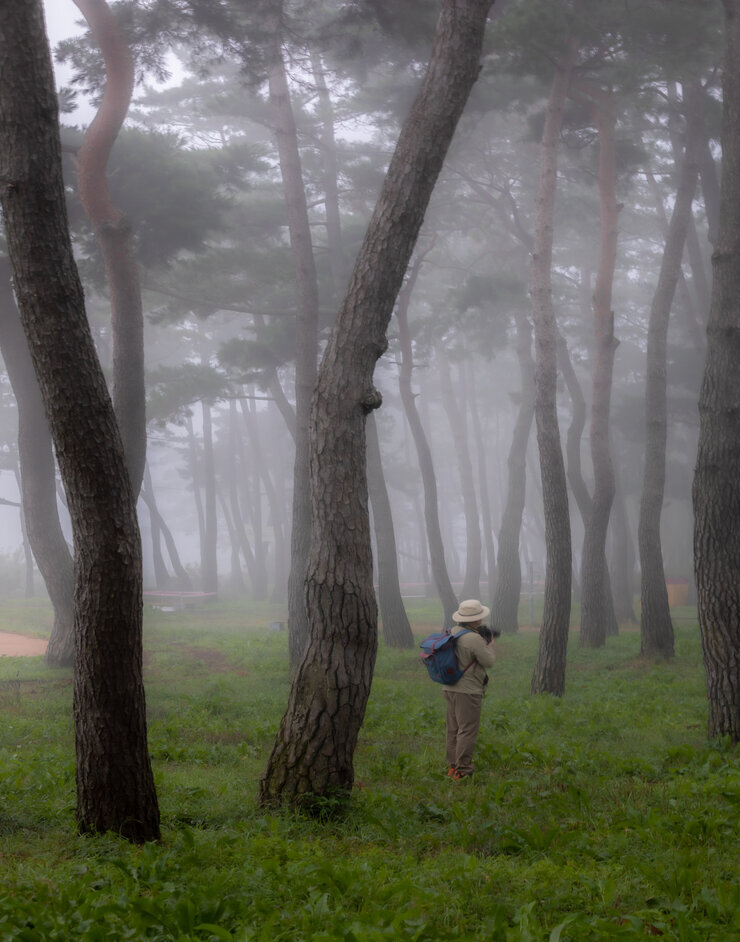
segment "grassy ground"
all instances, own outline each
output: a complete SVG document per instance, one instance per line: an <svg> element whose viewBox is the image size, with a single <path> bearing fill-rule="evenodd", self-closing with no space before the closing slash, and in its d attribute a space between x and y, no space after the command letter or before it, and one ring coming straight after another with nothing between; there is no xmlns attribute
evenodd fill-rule
<svg viewBox="0 0 740 942"><path fill-rule="evenodd" d="M255 805L256 787L287 699L286 634L269 632L268 624L285 616L278 608L224 602L195 611L147 614L145 663L151 748L163 820L162 844L135 848L113 836L77 837L74 827L74 769L70 672L46 670L40 658L0 659L0 940L358 940L603 940L657 937L698 942L740 940L737 827L740 774L739 750L705 740L706 709L698 630L689 610L682 611L674 661L650 664L639 659L639 635L625 631L600 651L581 651L571 638L566 698L531 697L528 689L538 641L535 631L501 639L479 738L478 773L472 782L451 783L444 775L442 689L428 680L414 653L380 649L373 691L356 757L357 789L347 815L324 823L289 812L263 813ZM41 635L51 621L43 602L5 605L0 629ZM413 601L411 617L420 637L439 623L435 605Z"/></svg>

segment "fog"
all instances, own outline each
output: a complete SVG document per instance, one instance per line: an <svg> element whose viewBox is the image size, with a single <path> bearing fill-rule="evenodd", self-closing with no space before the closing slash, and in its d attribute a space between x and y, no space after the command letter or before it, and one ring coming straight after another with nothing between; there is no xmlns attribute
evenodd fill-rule
<svg viewBox="0 0 740 942"><path fill-rule="evenodd" d="M288 414L295 409L295 322L301 303L286 200L291 194L276 146L277 111L267 86L262 25L249 22L255 40L228 49L183 27L175 43L153 35L140 67L133 103L108 163L110 198L132 223L143 296L148 420L148 501L139 501L147 589L185 588L177 567L185 567L194 589L204 589L203 563L217 531L218 591L285 600L290 558L294 441ZM397 313L408 320L414 401L430 448L447 569L458 592L470 566L471 507L482 547L477 597L491 599L502 520L509 500L512 445L523 405L533 392L527 365L535 355L531 320L532 236L536 222L542 128L552 73L529 30L506 14L490 25L490 48L427 213ZM583 73L614 95L616 113L618 237L611 301L616 339L609 432L616 487L606 557L639 588L637 537L645 448L645 390L648 329L684 147L686 88L699 81L705 98L704 156L718 159L720 31L705 23L693 53L676 62L675 50L687 50L682 19L667 12L647 36L614 19L603 25L603 44L584 40ZM297 133L316 275L319 324L317 360L323 351L400 127L428 55L429 5L411 3L406 14L379 3L386 16L338 19L340 4L322 7L323 31L288 4L293 18L281 44ZM587 107L570 99L559 141L552 283L553 308L587 411L578 451L586 488L594 492L589 426L595 360L593 296L601 260L599 134ZM697 398L702 371L711 251L706 193L712 168L706 164L694 198L688 240L668 328L666 481L661 528L666 578L691 579L691 486L698 431ZM396 315L375 375L384 402L376 416L385 481L391 504L402 594L433 594L420 459L399 386L405 354ZM99 356L110 377L112 354L110 303L99 251L77 195L74 150L96 111L97 86L87 75L61 119L71 227ZM0 592L23 593L24 546L18 506L17 405L5 370L1 382ZM526 593L530 575L539 590L545 573L545 524L535 424L532 419L523 461L513 472L527 484L518 548ZM46 0L51 45L86 34L72 0ZM563 449L577 409L562 370L558 382L558 416ZM60 89L91 66L82 49L56 68ZM579 573L585 525L570 494L575 574ZM60 487L58 509L66 536L71 532ZM179 559L167 549L166 527ZM526 13L528 0L509 5ZM44 591L37 571L33 590Z"/></svg>

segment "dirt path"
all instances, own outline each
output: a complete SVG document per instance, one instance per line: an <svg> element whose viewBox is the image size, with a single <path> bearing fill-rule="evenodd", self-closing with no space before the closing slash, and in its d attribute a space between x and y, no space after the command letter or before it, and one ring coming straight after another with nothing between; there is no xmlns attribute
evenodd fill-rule
<svg viewBox="0 0 740 942"><path fill-rule="evenodd" d="M0 632L0 656L11 656L11 657L44 655L47 647L47 642L45 639L33 638L18 634L4 632Z"/></svg>

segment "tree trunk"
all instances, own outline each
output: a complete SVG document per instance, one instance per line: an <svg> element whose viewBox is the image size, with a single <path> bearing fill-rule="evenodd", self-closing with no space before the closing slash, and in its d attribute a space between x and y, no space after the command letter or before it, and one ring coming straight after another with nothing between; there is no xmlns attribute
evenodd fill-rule
<svg viewBox="0 0 740 942"><path fill-rule="evenodd" d="M478 481L481 502L481 515L486 553L487 573L487 598L492 601L496 589L497 575L496 553L493 536L493 529L488 480L486 457L485 439L480 418L478 403L475 388L471 391L468 384L466 388L466 399L469 403L474 433L477 444Z"/></svg>
<svg viewBox="0 0 740 942"><path fill-rule="evenodd" d="M311 512L309 488L309 421L312 393L316 378L318 315L318 290L308 212L295 124L282 49L282 0L278 1L273 27L272 63L269 72L269 95L275 119L275 134L281 172L296 283L298 314L296 321L295 426L295 451L291 545L291 568L288 587L290 664L295 669L308 640L308 619L305 607L304 582L311 539Z"/></svg>
<svg viewBox="0 0 740 942"><path fill-rule="evenodd" d="M311 798L347 798L354 780L353 757L370 690L377 645L377 610L373 588L367 498L365 439L365 417L382 402L372 380L376 361L387 347L386 329L434 186L458 120L477 75L490 0L444 0L431 59L419 93L405 121L320 368L312 409L311 460L312 541L305 591L310 622L309 643L299 667L260 790L261 802L285 800L295 804Z"/></svg>
<svg viewBox="0 0 740 942"><path fill-rule="evenodd" d="M172 568L175 575L177 587L185 591L191 591L192 583L189 575L183 566L172 534L170 530L158 509L155 497L151 475L148 466L145 466L145 474L140 496L147 506L151 518L156 518L158 528L165 541Z"/></svg>
<svg viewBox="0 0 740 942"><path fill-rule="evenodd" d="M74 261L67 223L54 79L40 0L7 0L0 9L0 58L3 62L3 79L0 83L0 197L18 303L64 481L74 534L75 618L74 724L77 761L77 819L81 831L98 833L110 830L136 842L159 838L159 813L147 745L144 685L142 679L142 589L141 548L135 501L113 409L87 321L82 288Z"/></svg>
<svg viewBox="0 0 740 942"><path fill-rule="evenodd" d="M633 576L635 564L635 552L630 533L624 494L619 484L619 477L615 476L616 486L614 509L611 520L612 574L612 584L615 618L619 624L636 622L633 601L634 592L633 583Z"/></svg>
<svg viewBox="0 0 740 942"><path fill-rule="evenodd" d="M666 451L668 425L667 406L667 338L670 313L681 268L687 230L698 178L696 155L698 142L695 116L698 103L685 86L685 101L688 107L685 153L682 160L673 212L668 229L658 281L651 308L648 329L645 414L646 418L645 451L638 532L641 573L641 653L646 656L672 657L674 653L674 632L670 615L663 563L660 528L664 496Z"/></svg>
<svg viewBox="0 0 740 942"><path fill-rule="evenodd" d="M492 626L505 633L516 633L518 629L518 613L521 591L520 537L526 496L526 455L535 409L535 364L532 357L532 330L528 319L524 313L516 313L517 353L521 382L521 395L518 413L508 457L508 476L506 497L498 540L497 581L491 616Z"/></svg>
<svg viewBox="0 0 740 942"><path fill-rule="evenodd" d="M105 62L106 82L98 112L88 128L77 154L77 167L79 198L100 245L110 295L113 348L113 401L123 441L134 493L138 495L142 482L146 457L146 433L143 317L140 282L130 223L111 201L106 183L106 169L112 148L128 111L134 84L134 61L124 35L105 0L73 0L88 23L92 37L99 47Z"/></svg>
<svg viewBox="0 0 740 942"><path fill-rule="evenodd" d="M21 494L28 539L51 601L54 614L52 628L46 654L47 665L59 667L72 665L74 658L74 578L72 557L61 527L57 508L55 464L49 427L28 346L11 288L9 262L0 259L0 347L18 408L18 445L21 476Z"/></svg>
<svg viewBox="0 0 740 942"><path fill-rule="evenodd" d="M423 256L418 256L411 268L406 282L400 294L396 311L399 333L399 343L401 351L401 364L399 376L399 389L407 420L416 447L424 494L424 512L432 578L443 608L443 625L452 625L452 616L457 608L457 598L452 586L445 560L445 551L440 528L436 478L431 451L416 405L411 383L413 368L413 354L408 325L408 310L411 293L419 272Z"/></svg>
<svg viewBox="0 0 740 942"><path fill-rule="evenodd" d="M615 194L616 172L616 154L615 137L616 115L613 91L597 89L589 85L586 94L598 133L599 145L599 168L598 175L601 220L600 255L594 294L595 359L594 364L590 432L590 441L594 480L594 488L584 536L581 576L581 612L580 645L594 647L603 646L613 617L609 580L607 575L605 547L610 513L615 491L614 476L609 444L609 419L614 357L618 342L614 335L614 316L610 306L616 259L618 231L617 224L619 209Z"/></svg>
<svg viewBox="0 0 740 942"><path fill-rule="evenodd" d="M205 593L218 593L218 529L216 484L213 445L212 417L210 404L202 400L203 436L203 466L204 512L203 551L201 562L202 588Z"/></svg>
<svg viewBox="0 0 740 942"><path fill-rule="evenodd" d="M712 299L707 335L707 356L699 404L700 430L697 462L693 486L695 567L699 620L707 682L709 738L728 736L733 743L740 741L740 584L740 528L737 521L740 504L740 377L740 309L737 302L740 295L740 0L724 0L726 36L723 82L721 205L718 237L714 249Z"/></svg>
<svg viewBox="0 0 740 942"><path fill-rule="evenodd" d="M385 482L375 416L370 414L367 421L367 472L369 495L371 503L377 550L378 596L384 639L389 646L400 648L413 648L414 640L407 614L402 599L399 579L397 549L391 507Z"/></svg>
<svg viewBox="0 0 740 942"><path fill-rule="evenodd" d="M241 470L244 483L248 480L242 437L238 419L237 404L232 398L229 403L229 457L228 480L230 512L228 516L233 527L232 542L236 544L236 554L238 559L240 548L244 557L254 598L261 601L267 597L267 573L260 545L254 551L248 539L240 504L238 483L239 469L237 458L241 458ZM240 591L245 591L244 579L240 580L241 570L237 561L232 560L232 571L234 575L232 586ZM255 532L261 533L261 528L255 528ZM256 543L261 544L261 534ZM235 574L238 566L240 575Z"/></svg>
<svg viewBox="0 0 740 942"><path fill-rule="evenodd" d="M480 530L480 521L476 499L472 465L468 441L466 417L459 408L453 389L449 366L441 347L437 345L435 352L438 365L442 402L450 424L460 479L466 528L466 550L464 578L461 597L467 599L480 597L481 558L482 546Z"/></svg>
<svg viewBox="0 0 740 942"><path fill-rule="evenodd" d="M542 138L539 188L536 203L534 246L532 255L531 290L535 340L535 413L545 520L546 563L544 605L538 656L531 683L532 693L550 693L561 696L565 688L565 671L571 600L571 538L566 475L560 440L557 410L558 333L552 301L551 286L554 208L557 186L557 148L565 103L578 48L576 40L571 38L567 52L557 64L549 98Z"/></svg>

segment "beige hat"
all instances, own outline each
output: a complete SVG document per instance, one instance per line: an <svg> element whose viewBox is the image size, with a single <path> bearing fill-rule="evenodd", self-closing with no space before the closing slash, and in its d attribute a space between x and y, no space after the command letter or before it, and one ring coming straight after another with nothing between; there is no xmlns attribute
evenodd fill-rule
<svg viewBox="0 0 740 942"><path fill-rule="evenodd" d="M490 609L482 605L480 601L475 599L464 601L460 603L459 608L452 616L453 620L458 623L464 623L482 620L490 614Z"/></svg>

